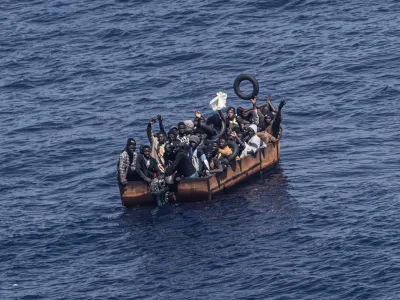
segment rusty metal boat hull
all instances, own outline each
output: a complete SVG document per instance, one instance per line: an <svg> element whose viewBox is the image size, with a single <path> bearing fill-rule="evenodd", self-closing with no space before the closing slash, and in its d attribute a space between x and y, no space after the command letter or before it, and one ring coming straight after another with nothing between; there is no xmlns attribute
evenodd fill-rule
<svg viewBox="0 0 400 300"><path fill-rule="evenodd" d="M183 179L179 182L176 197L176 202L188 202L209 200L217 193L223 191L227 188L231 187L251 176L263 170L274 168L279 161L280 157L280 142L268 144L266 148L259 150L256 155L250 155L240 160L235 162L224 172L208 178ZM157 205L150 191L149 186L143 182L135 181L129 182L125 190L120 189L121 195L121 199L123 207L146 206Z"/></svg>

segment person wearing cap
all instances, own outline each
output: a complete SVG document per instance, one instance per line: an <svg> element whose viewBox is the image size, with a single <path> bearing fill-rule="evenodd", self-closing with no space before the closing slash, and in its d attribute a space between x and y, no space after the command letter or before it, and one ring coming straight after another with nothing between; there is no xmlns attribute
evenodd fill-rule
<svg viewBox="0 0 400 300"><path fill-rule="evenodd" d="M125 149L121 152L119 158L117 172L118 170L118 181L122 188L128 184L128 181L135 181L140 180L140 176L136 173L136 162L137 158L136 149L136 142L134 138L128 138Z"/></svg>
<svg viewBox="0 0 400 300"><path fill-rule="evenodd" d="M203 151L199 147L200 142L200 138L196 135L191 135L189 138L189 147L188 154L193 166L194 166L197 172L199 171L199 167L201 163L206 162L207 165L208 163L206 157Z"/></svg>
<svg viewBox="0 0 400 300"><path fill-rule="evenodd" d="M165 168L165 161L164 157L165 149L166 135L163 123L163 119L161 115L157 115L157 120L159 121L159 125L160 131L155 135L154 136L152 130L152 126L155 122L155 119L151 119L147 127L147 136L149 141L151 145L151 156L156 160L157 164L158 167L161 173L163 173Z"/></svg>

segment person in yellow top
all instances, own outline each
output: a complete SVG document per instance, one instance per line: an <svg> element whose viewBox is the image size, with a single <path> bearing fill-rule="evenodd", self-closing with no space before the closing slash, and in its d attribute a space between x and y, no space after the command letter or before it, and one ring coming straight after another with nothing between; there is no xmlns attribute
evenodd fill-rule
<svg viewBox="0 0 400 300"><path fill-rule="evenodd" d="M227 140L224 138L220 138L218 142L218 147L219 145L217 159L219 159L220 160L222 164L227 165L229 164L228 157L233 153L231 148L227 145Z"/></svg>

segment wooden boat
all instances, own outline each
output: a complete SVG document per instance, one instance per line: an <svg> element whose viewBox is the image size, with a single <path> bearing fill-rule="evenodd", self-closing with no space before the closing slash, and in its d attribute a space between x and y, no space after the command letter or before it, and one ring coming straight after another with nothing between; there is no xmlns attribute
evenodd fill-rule
<svg viewBox="0 0 400 300"><path fill-rule="evenodd" d="M234 161L226 171L215 176L207 178L183 179L178 183L178 191L176 194L177 202L186 202L210 200L216 194L236 184L250 176L255 174L263 170L274 168L280 159L280 141L273 143L269 143L266 148L261 149L254 155L250 155L238 161ZM138 181L129 182L125 190L120 189L121 195L121 200L124 207L130 207L144 205L156 205L156 202L150 191L148 184Z"/></svg>

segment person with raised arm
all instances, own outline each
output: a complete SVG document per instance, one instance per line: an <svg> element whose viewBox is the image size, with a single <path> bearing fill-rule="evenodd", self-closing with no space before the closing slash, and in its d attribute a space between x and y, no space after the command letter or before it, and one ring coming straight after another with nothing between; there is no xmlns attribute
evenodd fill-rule
<svg viewBox="0 0 400 300"><path fill-rule="evenodd" d="M151 119L147 127L147 136L149 141L151 145L151 156L156 160L157 164L158 167L161 173L164 173L165 165L165 161L164 156L165 150L166 134L163 123L163 118L160 114L159 116L158 114L157 119L159 121L159 125L160 131L155 135L153 135L152 128L153 124L155 123L155 119Z"/></svg>

